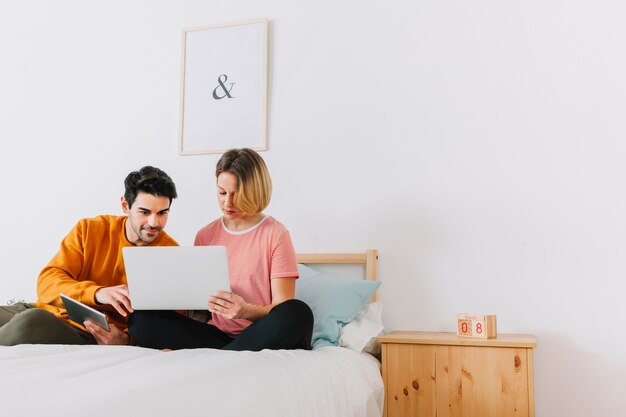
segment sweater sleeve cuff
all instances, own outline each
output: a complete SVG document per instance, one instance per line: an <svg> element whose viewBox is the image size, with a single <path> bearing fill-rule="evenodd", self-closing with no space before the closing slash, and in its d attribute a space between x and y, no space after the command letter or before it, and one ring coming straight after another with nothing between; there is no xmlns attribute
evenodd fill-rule
<svg viewBox="0 0 626 417"><path fill-rule="evenodd" d="M105 287L94 285L88 287L84 289L82 296L83 299L81 300L80 301L88 305L94 306L98 305L98 304L95 298L95 293L100 289Z"/></svg>

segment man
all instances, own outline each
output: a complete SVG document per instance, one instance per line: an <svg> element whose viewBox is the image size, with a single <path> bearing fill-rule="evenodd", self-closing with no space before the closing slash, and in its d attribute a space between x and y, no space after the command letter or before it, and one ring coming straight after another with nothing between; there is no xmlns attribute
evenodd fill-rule
<svg viewBox="0 0 626 417"><path fill-rule="evenodd" d="M125 192L121 200L122 209L126 216L104 215L79 221L62 242L59 251L41 272L37 282L38 301L32 304L20 303L10 306L0 306L0 345L35 344L131 344L127 329L127 316L132 313L121 249L127 246L174 246L178 243L163 231L168 218L172 200L177 197L175 185L171 178L162 170L147 165L138 171L132 172L125 179ZM70 321L60 298L61 293L106 313L110 324L110 332L88 321L82 326Z"/></svg>

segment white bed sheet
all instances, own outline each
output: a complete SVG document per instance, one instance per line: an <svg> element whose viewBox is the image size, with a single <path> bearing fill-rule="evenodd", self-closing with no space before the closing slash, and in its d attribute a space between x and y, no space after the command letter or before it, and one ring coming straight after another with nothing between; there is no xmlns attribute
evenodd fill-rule
<svg viewBox="0 0 626 417"><path fill-rule="evenodd" d="M22 345L13 347L0 347L0 408L2 415L38 415L72 417L129 416L171 417L184 416L245 416L378 417L382 415L384 391L379 362L370 355L339 347L327 347L311 351L288 351L236 352L207 349L184 350L168 352L132 347L45 345Z"/></svg>

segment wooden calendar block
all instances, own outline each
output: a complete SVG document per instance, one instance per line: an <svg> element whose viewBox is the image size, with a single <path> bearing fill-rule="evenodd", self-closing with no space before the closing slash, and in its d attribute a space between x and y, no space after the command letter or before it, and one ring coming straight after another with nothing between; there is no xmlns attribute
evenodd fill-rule
<svg viewBox="0 0 626 417"><path fill-rule="evenodd" d="M496 315L483 315L467 314L458 314L457 319L457 336L489 339L497 338L496 321Z"/></svg>

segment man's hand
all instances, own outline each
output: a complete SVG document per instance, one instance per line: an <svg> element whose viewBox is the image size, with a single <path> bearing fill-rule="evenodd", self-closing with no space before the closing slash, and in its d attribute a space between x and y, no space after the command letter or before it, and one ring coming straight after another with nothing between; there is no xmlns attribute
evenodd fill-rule
<svg viewBox="0 0 626 417"><path fill-rule="evenodd" d="M111 323L109 323L110 331L108 331L92 322L91 320L85 320L84 325L87 329L94 337L99 345L128 345L130 340L129 335L120 330L120 329Z"/></svg>
<svg viewBox="0 0 626 417"><path fill-rule="evenodd" d="M101 288L96 291L95 298L98 303L112 305L118 313L124 317L127 317L128 313L132 313L133 311L130 300L128 289L126 283L121 285Z"/></svg>

